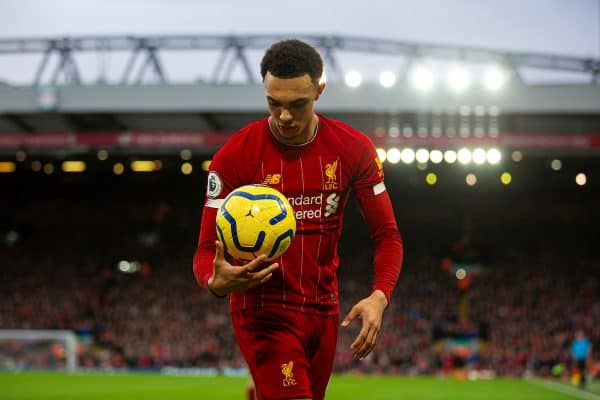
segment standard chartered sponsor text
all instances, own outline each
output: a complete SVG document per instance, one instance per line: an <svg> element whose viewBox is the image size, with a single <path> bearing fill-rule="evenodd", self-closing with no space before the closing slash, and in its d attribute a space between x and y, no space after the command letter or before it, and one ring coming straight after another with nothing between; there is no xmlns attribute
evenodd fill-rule
<svg viewBox="0 0 600 400"><path fill-rule="evenodd" d="M295 211L295 217L297 220L321 218L323 214L324 193L320 193L313 196L301 195L294 197L288 197L288 201ZM330 204L332 199L338 200L339 198L336 193L330 193L327 198L326 203ZM337 211L337 203L334 212L328 208L325 216L327 217L333 214Z"/></svg>

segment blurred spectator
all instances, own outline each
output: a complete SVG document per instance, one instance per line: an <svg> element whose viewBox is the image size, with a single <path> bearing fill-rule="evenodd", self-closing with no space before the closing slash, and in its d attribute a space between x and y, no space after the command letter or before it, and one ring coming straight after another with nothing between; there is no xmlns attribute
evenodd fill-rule
<svg viewBox="0 0 600 400"><path fill-rule="evenodd" d="M355 327L340 331L335 370L360 373L445 374L458 367L495 371L499 375L519 376L527 373L550 375L554 365L570 363L570 334L575 327L584 329L593 345L590 357L599 359L600 339L600 292L595 238L600 212L595 199L571 198L558 203L542 196L522 198L505 208L504 199L482 199L447 196L443 208L433 198L412 200L406 192L396 196L412 206L404 209L398 200L397 215L407 251L401 276L374 352L362 362L353 359L348 349L357 332ZM149 196L114 196L97 192L82 194L74 190L67 195L51 195L2 201L0 233L18 231L18 240L0 246L0 329L70 329L80 336L79 357L81 366L95 368L159 368L163 366L227 368L244 366L228 321L227 302L198 289L190 267L199 221L197 200L182 201L182 194L170 195L168 189ZM349 207L340 248L341 312L347 312L352 304L369 292L371 249L363 247L368 234L361 227L359 208ZM474 350L448 347L441 332L475 336ZM462 292L457 288L456 265L479 265L468 272L470 286ZM118 269L121 260L137 267L128 273ZM41 353L37 356L50 367L56 362Z"/></svg>

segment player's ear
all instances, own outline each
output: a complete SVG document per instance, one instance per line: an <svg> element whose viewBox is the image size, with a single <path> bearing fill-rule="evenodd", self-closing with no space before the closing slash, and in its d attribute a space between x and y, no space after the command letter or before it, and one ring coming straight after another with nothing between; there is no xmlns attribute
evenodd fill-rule
<svg viewBox="0 0 600 400"><path fill-rule="evenodd" d="M317 101L322 94L326 86L326 81L322 80L318 83L317 88L317 93L315 97L315 101L316 99Z"/></svg>

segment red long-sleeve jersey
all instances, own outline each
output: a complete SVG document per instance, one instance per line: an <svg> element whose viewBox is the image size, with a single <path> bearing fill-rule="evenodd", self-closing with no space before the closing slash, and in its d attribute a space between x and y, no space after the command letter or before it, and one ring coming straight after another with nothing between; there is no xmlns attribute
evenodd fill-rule
<svg viewBox="0 0 600 400"><path fill-rule="evenodd" d="M287 252L275 261L281 265L265 284L247 291L231 293L230 304L232 311L253 307L280 308L326 315L338 313L338 288L336 272L339 265L337 247L342 228L342 214L349 195L353 191L359 202L375 245L373 290L381 289L389 301L399 275L403 254L402 243L389 197L385 187L383 170L374 147L368 137L345 123L318 115L319 121L316 134L310 142L302 145L283 145L272 135L267 118L251 123L235 134L214 156L210 166L206 200L202 218L198 245L193 262L195 276L200 286L205 287L213 272L216 234L215 224L216 212L222 201L233 189L246 184L265 184L274 187L285 195L294 209L297 222L296 236Z"/></svg>

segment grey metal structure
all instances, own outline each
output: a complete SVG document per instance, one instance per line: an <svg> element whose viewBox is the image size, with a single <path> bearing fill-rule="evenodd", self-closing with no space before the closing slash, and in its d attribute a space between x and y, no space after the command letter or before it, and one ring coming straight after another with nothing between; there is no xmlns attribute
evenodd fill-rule
<svg viewBox="0 0 600 400"><path fill-rule="evenodd" d="M127 52L128 60L121 72L119 84L141 84L148 69L151 69L157 81L161 83L169 83L168 73L161 59L174 51L199 52L219 52L208 82L213 84L230 83L235 64L241 65L246 75L245 83L251 84L257 82L248 57L248 51L266 49L272 42L286 38L291 35L262 34L258 35L185 35L163 36L100 36L53 38L0 39L0 55L15 55L36 54L41 55L35 74L32 78L30 85L35 86L42 84L87 84L81 79L80 70L75 55L81 53ZM407 66L415 59L426 57L480 63L496 63L511 69L518 75L521 68L574 72L587 75L590 82L597 82L600 71L600 59L537 53L502 51L473 47L427 44L398 40L328 35L293 35L314 45L322 51L329 71L329 79L333 82L341 82L343 68L337 54L344 52L393 55L408 60ZM107 82L101 71L94 83ZM49 62L54 55L59 61L52 67ZM46 82L41 78L51 71ZM196 79L207 80L200 76Z"/></svg>
<svg viewBox="0 0 600 400"><path fill-rule="evenodd" d="M46 111L65 113L145 113L186 113L209 112L260 113L266 111L263 89L257 85L178 85L159 84L142 86L110 85L63 86L54 88L0 88L0 113L26 113ZM600 114L600 86L589 85L581 86L548 85L540 86L516 86L502 93L492 94L475 90L460 97L443 91L430 96L424 95L406 86L402 86L389 90L374 84L365 84L358 88L349 88L343 85L329 84L325 94L317 103L317 110L328 113L352 112L361 113L392 113L450 111L458 113L460 109L482 107L486 109L497 108L503 113L560 114Z"/></svg>
<svg viewBox="0 0 600 400"><path fill-rule="evenodd" d="M0 40L0 132L177 131L233 131L250 121L265 115L266 105L258 71L258 59L270 44L291 35L180 35L134 37L126 36L8 39ZM473 131L523 133L539 132L568 133L600 132L600 86L598 82L600 59L492 50L477 48L417 43L384 39L323 35L293 35L316 46L325 57L328 82L326 93L317 103L317 111L345 121L366 132L425 131L432 135L438 131L469 129ZM572 73L584 78L579 83L531 84L523 79L513 79L504 90L493 94L474 84L466 93L457 94L441 87L425 94L415 90L406 79L400 79L393 88L385 88L371 81L352 89L341 82L345 68L342 61L349 52L367 57L389 56L398 61L400 76L420 57L488 64L502 64L518 76L525 70L535 69L560 73ZM203 70L183 81L174 79L172 58L182 53L187 56L201 54L206 56L197 66ZM20 60L16 66L33 72L26 84L11 84L10 69L3 68L5 59ZM114 67L106 65L119 55L122 62Z"/></svg>

